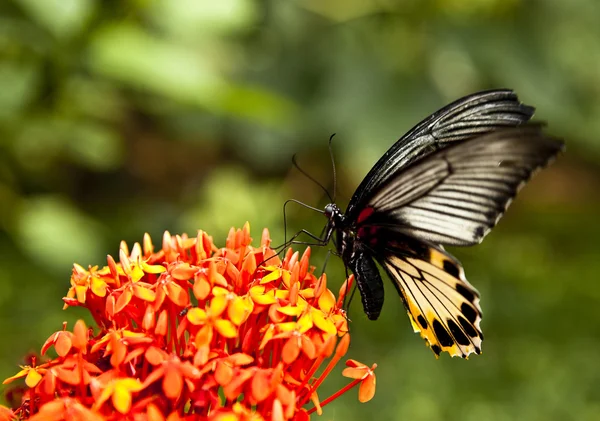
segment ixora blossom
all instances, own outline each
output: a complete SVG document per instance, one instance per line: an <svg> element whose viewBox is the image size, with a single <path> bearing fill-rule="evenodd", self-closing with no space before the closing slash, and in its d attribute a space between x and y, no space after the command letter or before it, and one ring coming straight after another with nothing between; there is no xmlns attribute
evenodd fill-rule
<svg viewBox="0 0 600 421"><path fill-rule="evenodd" d="M264 230L259 247L252 247L248 223L242 230L231 229L224 248L217 248L209 236L201 232L194 238L164 234L161 249L156 251L149 236L145 235L142 247L136 243L131 250L122 242L118 264L111 256L104 268L73 266L70 289L64 299L65 307L81 306L89 310L98 327L89 328L79 320L70 332L66 325L47 339L41 350L42 356L52 348L57 358L43 361L32 357L26 367L3 383L24 379L25 385L15 409L0 407L0 419L100 421L105 420L160 421L197 420L233 421L238 420L308 420L313 412L321 413L324 406L355 386L359 386L359 400L364 403L373 397L375 389L374 368L349 359L342 375L354 379L338 392L323 400L319 400L318 389L333 368L346 353L350 342L346 317L342 307L345 291L351 288L352 277L345 283L337 298L328 288L325 274L317 278L309 264L310 248L301 256L289 249L282 260L270 246L269 232Z"/></svg>

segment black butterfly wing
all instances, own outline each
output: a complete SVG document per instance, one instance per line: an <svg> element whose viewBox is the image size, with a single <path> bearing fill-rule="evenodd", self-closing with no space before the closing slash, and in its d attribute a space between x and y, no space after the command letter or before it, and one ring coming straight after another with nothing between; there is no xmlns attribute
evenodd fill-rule
<svg viewBox="0 0 600 421"><path fill-rule="evenodd" d="M502 128L516 126L526 122L531 118L534 112L534 108L520 103L516 94L510 90L491 90L477 93L461 98L432 114L409 131L392 146L373 167L359 186L350 202L346 214L351 218L363 208L371 192L383 184L403 168L414 162L421 157L440 149L450 144L468 139Z"/></svg>
<svg viewBox="0 0 600 421"><path fill-rule="evenodd" d="M436 354L446 350L453 356L468 356L471 352L480 353L482 336L479 326L481 315L478 293L467 281L460 263L442 249L441 244L468 245L479 243L500 218L518 191L535 172L546 165L563 147L562 142L544 135L541 126L532 124L497 131L453 145L422 158L390 177L388 181L372 192L355 223L356 241L368 247L370 253L385 269L397 287L416 331L420 332ZM367 297L373 311L374 301Z"/></svg>
<svg viewBox="0 0 600 421"><path fill-rule="evenodd" d="M478 244L496 224L518 191L536 171L545 166L563 147L563 143L544 134L540 125L529 124L524 126L497 131L454 145L428 156L396 174L372 193L362 214L364 218L359 217L360 227L372 225L385 226L390 230L409 235L436 244L463 246Z"/></svg>

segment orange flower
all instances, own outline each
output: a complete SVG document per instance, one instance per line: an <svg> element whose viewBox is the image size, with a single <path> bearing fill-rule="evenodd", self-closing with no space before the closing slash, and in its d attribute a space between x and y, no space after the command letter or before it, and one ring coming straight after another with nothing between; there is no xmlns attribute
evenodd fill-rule
<svg viewBox="0 0 600 421"><path fill-rule="evenodd" d="M187 319L193 325L202 326L198 333L196 341L197 345L200 346L205 343L211 343L213 336L213 330L216 330L218 334L225 338L235 338L237 335L237 327L230 320L221 317L227 309L228 304L226 295L217 295L212 297L206 310L198 307L194 307L187 312ZM198 337L204 338L200 341Z"/></svg>
<svg viewBox="0 0 600 421"><path fill-rule="evenodd" d="M372 399L375 393L376 379L375 381L374 369L378 366L374 363L371 368L357 361L350 359L345 363L348 367L343 370L342 375L346 377L352 378L360 381L359 394L359 402L366 402Z"/></svg>
<svg viewBox="0 0 600 421"><path fill-rule="evenodd" d="M40 367L22 366L20 367L23 369L16 374L4 380L2 384L8 384L17 379L25 378L25 383L28 387L33 388L38 385L43 378L43 376L46 371L46 369Z"/></svg>
<svg viewBox="0 0 600 421"><path fill-rule="evenodd" d="M242 230L230 230L225 248L217 248L210 237L200 231L196 237L163 235L162 248L156 251L148 235L144 236L143 247L136 243L130 250L125 243L121 243L118 263L110 255L104 268L74 266L71 278L71 287L63 300L66 306L84 306L91 312L97 324L96 333L80 321L70 333L66 325L47 339L42 348L42 355L53 347L58 356L39 365L25 366L5 384L24 377L27 387L19 407L12 411L0 406L0 421L14 417L36 420L81 420L210 421L309 420L311 412L321 413L323 407L353 387L359 386L359 401L372 399L375 389L374 364L371 368L350 359L343 374L354 380L330 397L320 402L317 392L334 367L347 352L350 340L345 312L340 308L343 300L328 289L326 276L316 277L309 263L310 248L301 256L289 249L282 260L270 246L268 231L264 230L259 247L252 247L247 224ZM345 294L351 283L349 279L341 294Z"/></svg>
<svg viewBox="0 0 600 421"><path fill-rule="evenodd" d="M181 361L177 356L172 356L165 360L149 374L145 380L144 384L148 386L162 377L163 379L162 386L165 396L170 399L175 400L181 396L185 381L190 392L193 392L195 385L194 381L201 377L201 371L188 361Z"/></svg>
<svg viewBox="0 0 600 421"><path fill-rule="evenodd" d="M122 414L127 414L132 407L133 394L141 391L144 387L141 381L137 379L126 377L128 378L121 378L111 379L107 384L99 386L102 391L96 398L94 408L99 409L108 399L112 397L112 403L117 411Z"/></svg>

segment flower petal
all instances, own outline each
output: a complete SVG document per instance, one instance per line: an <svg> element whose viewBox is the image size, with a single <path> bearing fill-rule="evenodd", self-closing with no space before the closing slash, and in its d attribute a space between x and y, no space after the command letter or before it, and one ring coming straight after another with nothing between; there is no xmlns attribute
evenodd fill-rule
<svg viewBox="0 0 600 421"><path fill-rule="evenodd" d="M240 326L244 322L245 322L250 315L252 311L254 306L252 301L246 298L237 296L231 300L228 309L228 317L236 326Z"/></svg>
<svg viewBox="0 0 600 421"><path fill-rule="evenodd" d="M329 318L325 316L323 312L316 310L312 310L312 319L314 323L318 328L327 333L333 335L337 334L337 330L333 322Z"/></svg>
<svg viewBox="0 0 600 421"><path fill-rule="evenodd" d="M300 338L297 336L291 336L286 342L283 347L282 352L282 359L285 364L290 364L297 359L300 352L301 347Z"/></svg>
<svg viewBox="0 0 600 421"><path fill-rule="evenodd" d="M117 386L114 391L112 395L112 401L114 406L116 410L122 414L127 414L131 408L132 402L132 396L129 390L123 387Z"/></svg>
<svg viewBox="0 0 600 421"><path fill-rule="evenodd" d="M197 307L195 307L190 309L187 313L187 318L189 322L195 325L202 325L206 323L208 319L207 313L203 310Z"/></svg>
<svg viewBox="0 0 600 421"><path fill-rule="evenodd" d="M368 372L366 368L355 368L347 367L342 371L342 375L345 377L355 379L363 379L367 377L368 376Z"/></svg>
<svg viewBox="0 0 600 421"><path fill-rule="evenodd" d="M167 289L167 295L172 302L180 307L186 307L189 303L189 296L186 290L184 289L178 284L174 282L169 282L166 287Z"/></svg>
<svg viewBox="0 0 600 421"><path fill-rule="evenodd" d="M368 402L370 400L374 397L376 386L376 380L375 376L372 372L366 379L362 381L359 390L359 395L358 393L359 401L362 403Z"/></svg>
<svg viewBox="0 0 600 421"><path fill-rule="evenodd" d="M42 380L42 376L37 370L33 369L30 369L25 379L25 383L29 388L33 388Z"/></svg>
<svg viewBox="0 0 600 421"><path fill-rule="evenodd" d="M197 268L191 267L189 263L180 263L170 270L170 275L175 279L179 281L186 281L192 279L197 271Z"/></svg>
<svg viewBox="0 0 600 421"><path fill-rule="evenodd" d="M202 301L206 299L210 293L210 285L208 281L205 277L198 277L195 281L193 287L193 291L194 295L197 299Z"/></svg>
<svg viewBox="0 0 600 421"><path fill-rule="evenodd" d="M178 399L181 394L183 387L183 379L181 375L178 370L174 367L169 367L165 372L165 376L163 382L163 390L166 397L173 400Z"/></svg>
<svg viewBox="0 0 600 421"><path fill-rule="evenodd" d="M226 309L228 305L228 300L227 296L223 295L217 295L212 298L210 305L210 315L215 318L218 318Z"/></svg>
<svg viewBox="0 0 600 421"><path fill-rule="evenodd" d="M261 279L260 284L263 285L274 281L278 279L282 276L282 272L284 272L280 269L274 269L272 272L265 276Z"/></svg>
<svg viewBox="0 0 600 421"><path fill-rule="evenodd" d="M213 335L213 331L212 326L206 325L201 328L197 333L195 339L195 343L198 349L204 346L209 346L212 341Z"/></svg>
<svg viewBox="0 0 600 421"><path fill-rule="evenodd" d="M214 325L215 329L225 338L235 338L237 335L237 329L235 325L231 321L223 319L214 321Z"/></svg>
<svg viewBox="0 0 600 421"><path fill-rule="evenodd" d="M150 274L159 274L164 272L167 270L164 266L160 265L149 265L145 262L142 262L141 266L144 272Z"/></svg>
<svg viewBox="0 0 600 421"><path fill-rule="evenodd" d="M220 361L216 364L216 368L214 373L216 382L222 386L228 384L232 379L234 374L233 369L229 364Z"/></svg>
<svg viewBox="0 0 600 421"><path fill-rule="evenodd" d="M328 314L332 311L336 304L336 300L335 297L331 291L327 289L323 293L319 298L318 301L318 305L320 309L324 312Z"/></svg>
<svg viewBox="0 0 600 421"><path fill-rule="evenodd" d="M90 288L94 294L98 296L99 297L104 297L106 294L107 286L106 282L101 279L96 277L92 277L91 280L90 284Z"/></svg>
<svg viewBox="0 0 600 421"><path fill-rule="evenodd" d="M72 336L71 332L60 332L57 338L55 345L55 349L58 355L62 357L66 356L72 348Z"/></svg>
<svg viewBox="0 0 600 421"><path fill-rule="evenodd" d="M133 292L136 297L144 301L148 302L152 302L154 301L156 296L155 292L151 290L148 288L140 286L139 283L133 286Z"/></svg>

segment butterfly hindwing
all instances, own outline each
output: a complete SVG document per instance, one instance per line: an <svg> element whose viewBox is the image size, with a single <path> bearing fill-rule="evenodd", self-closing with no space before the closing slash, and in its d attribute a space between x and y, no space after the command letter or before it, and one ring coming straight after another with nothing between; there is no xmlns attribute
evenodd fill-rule
<svg viewBox="0 0 600 421"><path fill-rule="evenodd" d="M478 292L466 279L460 263L450 255L435 247L424 245L416 249L420 252L411 256L400 250L394 252L394 247L388 247L388 253L380 262L395 284L406 308L414 330L420 333L437 356L444 350L451 355L466 358L472 353L480 354L483 337L480 329L481 315Z"/></svg>

